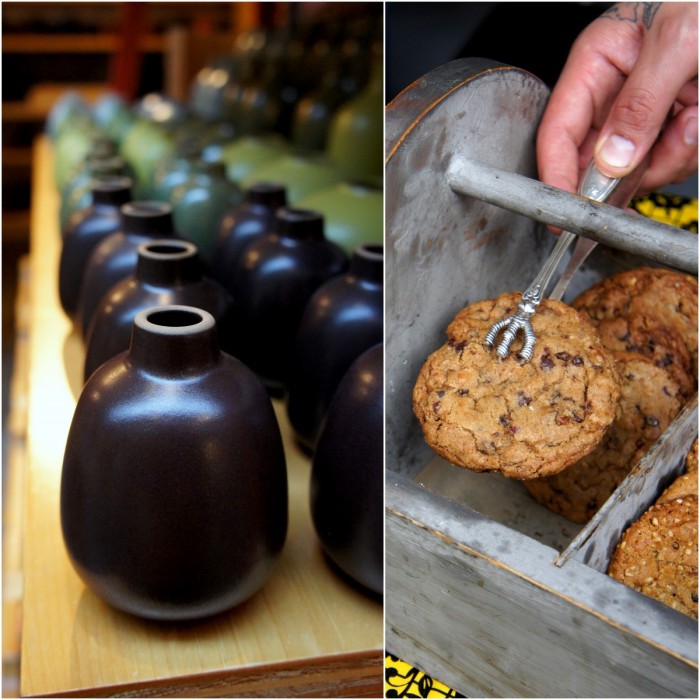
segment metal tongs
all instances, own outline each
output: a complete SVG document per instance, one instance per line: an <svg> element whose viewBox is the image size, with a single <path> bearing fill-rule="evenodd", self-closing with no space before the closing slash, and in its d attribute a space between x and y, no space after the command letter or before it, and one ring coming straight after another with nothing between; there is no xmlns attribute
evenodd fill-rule
<svg viewBox="0 0 700 700"><path fill-rule="evenodd" d="M523 331L524 339L522 348L516 356L521 363L529 362L533 356L536 337L530 322L555 272L574 239L578 238L578 242L564 271L549 298L561 299L574 275L597 244L595 241L582 237L564 230L559 236L558 241L536 277L523 294L516 313L499 321L493 325L487 334L485 340L486 346L493 350L499 335L503 333L501 340L496 349L498 356L504 359L508 356L511 346L519 332ZM610 178L601 174L592 160L582 178L578 190L579 195L598 202L605 202L618 206L625 206L634 195L648 164L648 156L633 172L623 178Z"/></svg>

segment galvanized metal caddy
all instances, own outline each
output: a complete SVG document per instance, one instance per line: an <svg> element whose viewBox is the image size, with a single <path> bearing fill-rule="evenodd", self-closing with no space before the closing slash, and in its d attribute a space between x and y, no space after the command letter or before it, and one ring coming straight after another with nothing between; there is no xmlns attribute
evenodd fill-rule
<svg viewBox="0 0 700 700"><path fill-rule="evenodd" d="M423 361L445 341L444 329L458 310L469 303L528 286L554 243L552 235L533 218L509 211L510 191L495 192L506 203L496 206L448 185L446 174L455 155L535 179L535 133L549 93L544 83L524 71L482 59L464 59L442 66L408 87L386 109L386 416L386 642L388 650L408 660L469 697L698 697L698 627L695 621L611 579L605 573L611 552L625 527L641 514L680 468L697 431L697 396L687 407L589 525L581 528L533 503L520 483L493 475L473 473L447 464L427 447L412 411L411 391ZM635 219L612 211L614 225L601 225L593 211L593 221L566 223L607 245L599 245L574 280L566 299L618 270L669 263L654 231L643 229L628 246L623 227ZM697 274L697 242L680 230L672 232L685 252L674 258L682 269ZM569 195L565 206L587 207ZM553 217L538 210L532 215L549 222ZM694 248L696 260L682 258Z"/></svg>

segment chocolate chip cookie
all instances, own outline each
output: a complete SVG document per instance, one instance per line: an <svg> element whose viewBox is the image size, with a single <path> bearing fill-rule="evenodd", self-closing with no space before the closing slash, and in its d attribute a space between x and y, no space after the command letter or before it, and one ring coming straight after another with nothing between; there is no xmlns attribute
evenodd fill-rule
<svg viewBox="0 0 700 700"><path fill-rule="evenodd" d="M693 618L698 619L698 496L689 496L654 505L626 530L612 556L608 571L609 575L643 594L654 598Z"/></svg>
<svg viewBox="0 0 700 700"><path fill-rule="evenodd" d="M594 449L615 417L619 391L619 380L613 358L603 346L590 320L562 302L544 299L531 320L537 340L533 359L527 363L518 362L517 354L522 344L520 337L513 344L510 355L503 360L485 346L484 338L493 323L513 313L522 296L515 292L473 304L461 310L447 328L447 342L429 357L420 371L413 391L413 408L422 428L425 439L435 452L453 464L476 471L494 471L520 480L557 473Z"/></svg>
<svg viewBox="0 0 700 700"><path fill-rule="evenodd" d="M679 384L686 400L697 391L698 334L697 327L698 303L698 284L694 277L668 269L645 267L619 273L603 280L577 297L572 303L573 307L589 315L597 325L602 341L608 349L639 352L651 358L658 365L668 370Z"/></svg>
<svg viewBox="0 0 700 700"><path fill-rule="evenodd" d="M617 417L595 450L558 474L526 482L525 487L537 502L575 522L587 522L610 496L624 478L670 424L681 408L683 401L678 386L664 369L658 367L649 359L637 353L614 352L620 379L621 393Z"/></svg>

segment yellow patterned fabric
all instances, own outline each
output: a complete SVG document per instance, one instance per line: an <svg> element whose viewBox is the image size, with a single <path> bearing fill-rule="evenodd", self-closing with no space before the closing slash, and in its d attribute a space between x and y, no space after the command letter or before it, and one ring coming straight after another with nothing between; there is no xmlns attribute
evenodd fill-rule
<svg viewBox="0 0 700 700"><path fill-rule="evenodd" d="M465 697L430 676L407 663L388 653L385 658L385 698L456 698Z"/></svg>
<svg viewBox="0 0 700 700"><path fill-rule="evenodd" d="M413 666L388 653L385 657L385 698L454 698L465 697ZM654 193L631 201L630 207L639 213L655 220L692 232L698 233L698 199L666 194Z"/></svg>
<svg viewBox="0 0 700 700"><path fill-rule="evenodd" d="M632 201L631 206L637 212L655 220L693 232L698 233L698 199L660 193L653 193Z"/></svg>

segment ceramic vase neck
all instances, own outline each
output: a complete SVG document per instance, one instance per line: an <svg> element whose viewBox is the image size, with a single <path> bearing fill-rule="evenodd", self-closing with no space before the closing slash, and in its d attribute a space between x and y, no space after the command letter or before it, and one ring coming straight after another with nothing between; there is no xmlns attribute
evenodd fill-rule
<svg viewBox="0 0 700 700"><path fill-rule="evenodd" d="M277 214L278 233L281 237L294 239L301 241L325 241L323 215L319 212L307 209L300 209L284 207L279 210Z"/></svg>
<svg viewBox="0 0 700 700"><path fill-rule="evenodd" d="M127 177L110 177L103 180L96 181L93 185L92 190L92 200L94 205L109 205L118 207L129 202L131 198L131 189L133 184L131 179Z"/></svg>
<svg viewBox="0 0 700 700"><path fill-rule="evenodd" d="M123 229L125 234L140 235L154 237L168 237L174 235L171 205L164 202L154 201L138 201L125 204L120 208L123 220Z"/></svg>
<svg viewBox="0 0 700 700"><path fill-rule="evenodd" d="M200 260L197 247L190 242L167 239L162 240L154 240L141 244L136 251L138 256L135 273L136 279L143 283L159 287L178 286L199 281L202 277Z"/></svg>
<svg viewBox="0 0 700 700"><path fill-rule="evenodd" d="M138 313L133 323L131 342L128 356L132 365L151 374L183 378L201 373L220 359L221 354L219 349L216 325L214 317L206 311L193 307L172 305L151 308Z"/></svg>
<svg viewBox="0 0 700 700"><path fill-rule="evenodd" d="M366 244L361 246L355 250L351 258L349 270L349 274L354 275L364 280L380 283L383 281L383 247L379 245Z"/></svg>
<svg viewBox="0 0 700 700"><path fill-rule="evenodd" d="M286 206L286 190L284 185L271 182L260 182L253 185L246 190L246 201L250 204L272 210L276 210L282 207Z"/></svg>

